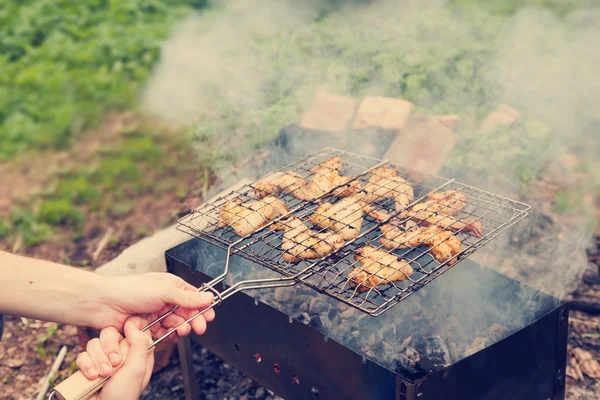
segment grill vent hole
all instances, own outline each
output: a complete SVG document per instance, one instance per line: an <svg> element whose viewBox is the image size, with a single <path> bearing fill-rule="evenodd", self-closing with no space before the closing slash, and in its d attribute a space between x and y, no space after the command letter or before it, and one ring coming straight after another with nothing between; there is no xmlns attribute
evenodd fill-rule
<svg viewBox="0 0 600 400"><path fill-rule="evenodd" d="M319 391L316 387L312 387L311 392L312 393L314 397L318 397L319 395Z"/></svg>
<svg viewBox="0 0 600 400"><path fill-rule="evenodd" d="M293 383L298 385L300 382L298 378L297 376L296 378L295 374L293 377L292 375L292 381Z"/></svg>
<svg viewBox="0 0 600 400"><path fill-rule="evenodd" d="M274 364L273 365L273 369L276 374L279 374L280 372L280 366L276 363Z"/></svg>
<svg viewBox="0 0 600 400"><path fill-rule="evenodd" d="M262 359L259 353L255 353L254 356L255 361L258 363L259 363L263 360Z"/></svg>
<svg viewBox="0 0 600 400"><path fill-rule="evenodd" d="M234 345L237 352L239 353L240 351L240 345L236 343L235 345Z"/></svg>

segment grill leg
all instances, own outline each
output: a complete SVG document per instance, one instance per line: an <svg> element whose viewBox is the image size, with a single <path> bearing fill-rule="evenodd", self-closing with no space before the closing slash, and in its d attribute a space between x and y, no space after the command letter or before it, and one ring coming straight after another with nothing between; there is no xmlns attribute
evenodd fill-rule
<svg viewBox="0 0 600 400"><path fill-rule="evenodd" d="M190 334L178 341L178 350L181 366L185 392L186 400L196 400L200 399L199 392L196 382L195 376L195 371L193 363L193 357Z"/></svg>

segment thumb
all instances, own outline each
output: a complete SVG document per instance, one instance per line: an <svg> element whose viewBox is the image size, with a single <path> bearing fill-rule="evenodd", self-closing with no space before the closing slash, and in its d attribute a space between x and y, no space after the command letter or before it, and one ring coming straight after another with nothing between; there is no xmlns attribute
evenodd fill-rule
<svg viewBox="0 0 600 400"><path fill-rule="evenodd" d="M174 287L170 285L163 297L163 301L167 303L177 305L183 308L192 309L201 309L210 305L214 299L214 295L209 292L198 292Z"/></svg>
<svg viewBox="0 0 600 400"><path fill-rule="evenodd" d="M100 394L100 399L115 399L117 398L127 400L139 399L140 394L143 389L147 372L147 362L150 356L148 353L148 348L150 341L149 337L139 329L146 325L146 321L138 317L131 317L125 324L124 329L126 339L129 345L127 356L123 365L111 378L107 383Z"/></svg>

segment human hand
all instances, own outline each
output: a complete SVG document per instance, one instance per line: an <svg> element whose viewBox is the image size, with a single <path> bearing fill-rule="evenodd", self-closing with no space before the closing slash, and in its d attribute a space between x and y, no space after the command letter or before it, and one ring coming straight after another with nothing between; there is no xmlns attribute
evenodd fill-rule
<svg viewBox="0 0 600 400"><path fill-rule="evenodd" d="M81 371L89 379L108 376L113 372L113 368L122 362L119 346L123 326L126 320L133 315L138 315L149 321L153 321L170 310L176 305L181 306L178 310L150 328L153 339L157 339L212 303L214 296L209 292L197 292L196 288L174 275L167 273L148 273L139 275L107 277L102 287L103 294L95 312L93 327L101 330L100 337L88 343L88 351L98 369ZM184 324L178 328L177 332L168 337L164 342L175 342L179 337L188 335L193 329L196 334L201 335L206 331L207 323L215 318L214 310L210 309L189 323Z"/></svg>
<svg viewBox="0 0 600 400"><path fill-rule="evenodd" d="M135 316L130 318L125 322L124 327L125 337L129 345L125 360L117 371L106 382L101 390L89 399L94 400L137 400L148 383L150 379L154 363L154 350L148 351L150 343L150 336L140 330L147 325L147 321L140 317ZM99 339L93 339L88 345L88 352L80 353L77 359L77 366L86 376L86 371L99 368L92 358L94 353L90 351L97 351L97 345L92 344ZM119 343L123 338L119 334Z"/></svg>

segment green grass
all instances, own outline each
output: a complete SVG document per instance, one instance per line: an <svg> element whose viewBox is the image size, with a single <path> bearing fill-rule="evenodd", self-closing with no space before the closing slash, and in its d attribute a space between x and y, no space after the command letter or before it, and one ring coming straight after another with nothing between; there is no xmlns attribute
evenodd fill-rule
<svg viewBox="0 0 600 400"><path fill-rule="evenodd" d="M151 193L155 188L155 175L163 173L172 178L191 166L189 162L180 161L166 169L156 165L165 155L165 151L177 157L186 149L168 143L159 135L140 130L123 136L121 140L100 150L86 163L61 171L55 182L47 187L39 198L26 199L21 207L13 209L11 215L0 219L0 239L14 240L17 234L21 236L26 247L34 246L47 240L58 228L67 228L73 241L81 237L81 228L86 224L86 216L91 212L106 218L121 218L130 214L134 209L136 196Z"/></svg>
<svg viewBox="0 0 600 400"><path fill-rule="evenodd" d="M162 40L167 37L173 24L195 9L203 7L206 1L174 0L144 0L110 1L98 0L75 2L67 0L45 1L28 1L6 0L0 3L0 110L0 161L9 159L24 151L30 150L66 148L77 138L77 134L95 122L108 110L134 108L139 90L149 75L154 64L159 57Z"/></svg>
<svg viewBox="0 0 600 400"><path fill-rule="evenodd" d="M559 214L565 214L574 213L580 211L584 208L584 202L583 195L579 191L575 190L570 190L568 191L562 191L558 193L555 197L553 204L553 211Z"/></svg>

